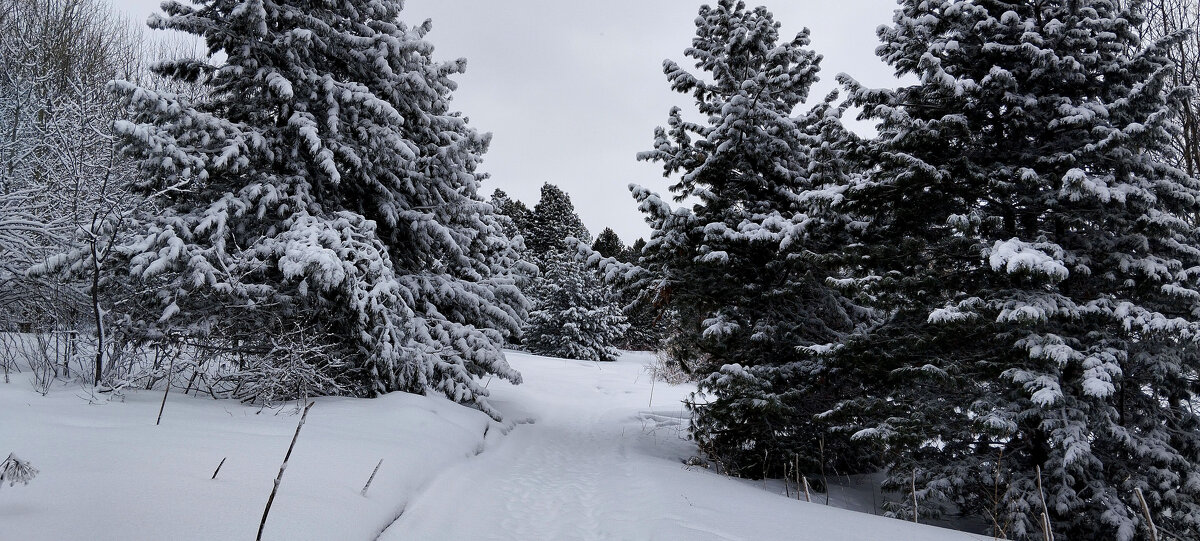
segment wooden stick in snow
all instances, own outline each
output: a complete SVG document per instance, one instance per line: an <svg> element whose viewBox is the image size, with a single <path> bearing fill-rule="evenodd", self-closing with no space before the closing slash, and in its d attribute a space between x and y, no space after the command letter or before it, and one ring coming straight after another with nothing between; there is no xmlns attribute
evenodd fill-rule
<svg viewBox="0 0 1200 541"><path fill-rule="evenodd" d="M261 541L266 521L289 460L301 429L306 419L307 414L315 402L309 402L304 409L302 415L273 485L273 487L263 513L258 530L256 541Z"/></svg>
<svg viewBox="0 0 1200 541"><path fill-rule="evenodd" d="M648 405L648 407L652 407L655 383L657 378L657 357L655 363L652 367L652 375L650 395Z"/></svg>
<svg viewBox="0 0 1200 541"><path fill-rule="evenodd" d="M216 477L227 458L228 457L223 457L219 464L212 475L211 479L215 480Z"/></svg>
<svg viewBox="0 0 1200 541"><path fill-rule="evenodd" d="M803 481L804 493L806 501L807 502L811 503L810 491L810 487L806 476L803 476L802 479Z"/></svg>
<svg viewBox="0 0 1200 541"><path fill-rule="evenodd" d="M171 360L166 378L167 382L156 422L156 426L160 425L168 394L172 383L173 367L177 356L173 356Z"/></svg>
<svg viewBox="0 0 1200 541"><path fill-rule="evenodd" d="M381 458L374 469L368 480L361 491L361 495L365 497L367 493L369 487L376 475L384 459Z"/></svg>
<svg viewBox="0 0 1200 541"><path fill-rule="evenodd" d="M799 467L799 460L797 455L794 459L794 470L796 478L797 488L797 499L799 500L800 495L799 493L801 485L801 473ZM805 491L807 496L807 488Z"/></svg>

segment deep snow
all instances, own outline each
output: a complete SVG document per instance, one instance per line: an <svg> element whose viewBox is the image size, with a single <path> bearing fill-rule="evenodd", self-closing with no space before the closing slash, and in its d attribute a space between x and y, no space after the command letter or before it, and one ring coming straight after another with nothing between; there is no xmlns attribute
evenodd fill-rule
<svg viewBox="0 0 1200 541"><path fill-rule="evenodd" d="M728 478L682 463L696 451L685 437L681 400L694 388L654 383L652 406L647 354L626 354L619 362L599 364L508 353L510 361L527 382L515 387L497 380L490 383L493 404L506 415L504 425L444 400L396 393L376 400L319 399L308 417L267 524L265 538L275 540L375 540L421 540L882 540L945 541L989 538L788 499L756 482ZM0 456L14 451L42 471L30 485L0 488L0 541L63 540L252 539L273 479L296 424L295 407L266 410L172 393L161 426L154 426L160 392L129 392L124 401L90 404L81 388L60 387L43 398L20 378L0 387ZM358 494L380 457L384 462L366 498ZM229 457L216 481L208 479L222 457Z"/></svg>

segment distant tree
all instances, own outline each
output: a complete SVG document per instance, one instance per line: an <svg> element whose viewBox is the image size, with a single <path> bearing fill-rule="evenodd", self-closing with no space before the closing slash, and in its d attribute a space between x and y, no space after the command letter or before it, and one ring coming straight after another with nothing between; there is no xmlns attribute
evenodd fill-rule
<svg viewBox="0 0 1200 541"><path fill-rule="evenodd" d="M532 213L523 202L513 199L504 191L497 189L493 192L490 202L495 212L502 220L506 234L511 238L528 235L531 225Z"/></svg>
<svg viewBox="0 0 1200 541"><path fill-rule="evenodd" d="M622 261L636 263L645 249L646 243L644 238L639 237L638 239L634 241L618 259Z"/></svg>
<svg viewBox="0 0 1200 541"><path fill-rule="evenodd" d="M543 184L540 201L533 208L526 245L530 248L530 256L541 268L542 274L533 281L529 292L533 307L523 335L524 344L534 353L570 358L603 361L614 360L627 326L615 293L595 272L573 259L567 239L573 238L582 243L589 243L589 233L578 216L568 195L555 185Z"/></svg>
<svg viewBox="0 0 1200 541"><path fill-rule="evenodd" d="M299 326L339 363L316 368L355 394L372 395L396 390L442 394L496 416L479 377L491 374L519 383L520 375L508 366L501 348L505 337L518 333L528 306L518 287L519 257L489 205L479 198L477 164L489 141L449 107L452 76L463 71L466 62L435 63L432 46L423 39L432 25L409 27L401 22L399 0L347 0L333 4L303 0L206 0L195 5L165 2L166 17L152 17L150 26L204 37L210 57L164 61L153 68L164 77L203 84L205 91L197 100L120 81L110 85L135 116L116 125L129 155L137 159L145 179L133 187L154 206L131 215L131 234L120 237L104 267L107 281L123 284L118 325L137 340L237 352L278 365L294 362L276 340ZM67 266L92 256L83 253L60 263Z"/></svg>
<svg viewBox="0 0 1200 541"><path fill-rule="evenodd" d="M529 228L529 238L525 239L526 245L539 258L553 251L560 252L568 250L565 239L572 237L584 242L590 242L590 234L578 216L568 194L553 184L545 183L542 187L539 201L533 210Z"/></svg>
<svg viewBox="0 0 1200 541"><path fill-rule="evenodd" d="M591 269L586 268L563 251L551 251L543 261L545 269L535 283L533 294L536 302L526 326L525 343L532 353L581 360L614 361L619 353L616 347L623 340L628 324L618 305L613 302L611 291Z"/></svg>
<svg viewBox="0 0 1200 541"><path fill-rule="evenodd" d="M605 257L610 257L623 258L625 254L626 248L617 234L610 228L605 228L601 233L597 235L595 242L591 245L593 250Z"/></svg>

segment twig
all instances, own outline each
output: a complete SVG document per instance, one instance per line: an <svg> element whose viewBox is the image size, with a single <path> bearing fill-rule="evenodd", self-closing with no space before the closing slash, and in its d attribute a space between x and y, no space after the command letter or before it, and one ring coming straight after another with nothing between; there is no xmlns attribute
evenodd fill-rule
<svg viewBox="0 0 1200 541"><path fill-rule="evenodd" d="M220 462L219 464L212 475L211 479L215 479L221 468L225 462L227 458L228 457L224 457Z"/></svg>
<svg viewBox="0 0 1200 541"><path fill-rule="evenodd" d="M1151 541L1158 541L1158 533L1142 491L1140 487L1134 489L1140 504L1147 523L1147 527L1149 531Z"/></svg>
<svg viewBox="0 0 1200 541"><path fill-rule="evenodd" d="M785 490L785 497L790 499L790 492L789 481L786 469L788 464L784 463L783 471L783 475L782 479ZM799 487L797 487L797 491L799 491Z"/></svg>
<svg viewBox="0 0 1200 541"><path fill-rule="evenodd" d="M361 491L361 495L365 497L367 493L368 489L376 475L383 461L382 457L378 462L368 480Z"/></svg>
<svg viewBox="0 0 1200 541"><path fill-rule="evenodd" d="M769 450L764 449L763 474L762 479L764 488L768 487L767 486L767 474L768 466Z"/></svg>
<svg viewBox="0 0 1200 541"><path fill-rule="evenodd" d="M156 421L156 426L160 425L168 394L171 386L173 369L177 355L172 357L168 370L166 379L167 381L166 386Z"/></svg>
<svg viewBox="0 0 1200 541"><path fill-rule="evenodd" d="M1054 536L1052 531L1048 513L1048 506L1045 499L1042 480L1042 473L1040 465L1036 466L1037 484L1039 496L1043 509L1042 518L1044 537L1045 541L1054 541Z"/></svg>
<svg viewBox="0 0 1200 541"><path fill-rule="evenodd" d="M656 360L656 364L652 366L652 375L650 395L649 400L648 407L652 407L655 384L657 377L657 358Z"/></svg>
<svg viewBox="0 0 1200 541"><path fill-rule="evenodd" d="M259 525L256 541L261 541L266 521L289 460L302 427L305 422L307 414L315 402L309 402L304 409L302 415L283 461L274 482L273 487L265 507L264 512Z"/></svg>
<svg viewBox="0 0 1200 541"><path fill-rule="evenodd" d="M797 499L799 500L800 495L799 492L801 485L801 473L799 467L799 459L798 455L794 457L794 470L796 478L797 488ZM805 482L805 493L807 499L808 492L807 487Z"/></svg>
<svg viewBox="0 0 1200 541"><path fill-rule="evenodd" d="M916 488L916 470L914 467L912 474L912 488L913 510L913 522L918 524L918 506Z"/></svg>
<svg viewBox="0 0 1200 541"><path fill-rule="evenodd" d="M829 505L830 501L830 494L831 492L827 477L825 470L824 449L824 436L822 435L819 440L819 444L821 467L821 474L825 489L826 492L825 505Z"/></svg>

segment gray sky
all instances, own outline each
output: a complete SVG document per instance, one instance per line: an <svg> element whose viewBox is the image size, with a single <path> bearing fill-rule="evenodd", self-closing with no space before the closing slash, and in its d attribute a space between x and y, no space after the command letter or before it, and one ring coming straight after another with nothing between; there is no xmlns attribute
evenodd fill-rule
<svg viewBox="0 0 1200 541"><path fill-rule="evenodd" d="M664 124L671 105L691 109L690 97L671 92L660 68L665 57L691 68L682 52L690 44L700 0L607 0L603 2L550 0L407 0L402 19L411 26L431 17L435 28L426 38L435 45L437 59L468 58L467 73L459 77L454 107L466 114L477 129L494 133L483 167L492 176L484 185L484 196L498 187L532 207L544 182L556 183L570 194L581 217L593 234L611 226L627 244L649 232L626 187L631 181L664 193L668 184L657 164L636 161L635 154L652 147L654 127ZM809 99L818 100L835 87L835 74L846 72L869 86L894 86L891 70L874 55L877 26L889 23L896 0L748 0L748 5L766 5L782 24L782 37L789 40L802 26L811 28L813 48L823 55L821 80ZM158 6L159 0L110 0L135 19L142 19Z"/></svg>

